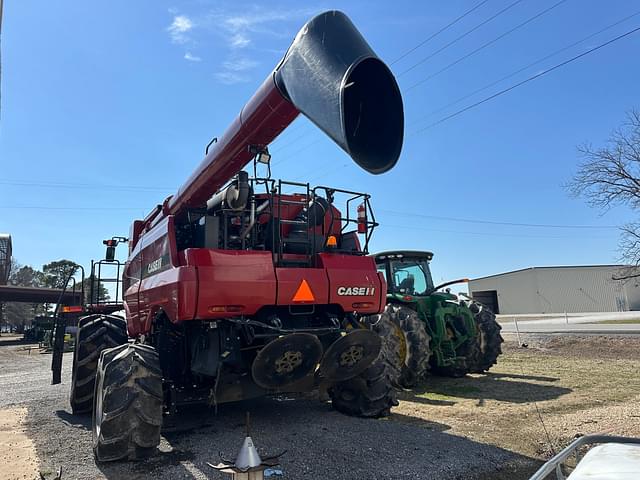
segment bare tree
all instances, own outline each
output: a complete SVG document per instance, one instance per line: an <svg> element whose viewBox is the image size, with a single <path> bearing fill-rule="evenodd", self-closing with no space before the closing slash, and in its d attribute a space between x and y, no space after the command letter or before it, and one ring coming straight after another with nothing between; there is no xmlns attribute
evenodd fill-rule
<svg viewBox="0 0 640 480"><path fill-rule="evenodd" d="M611 135L606 145L600 148L595 148L588 143L578 148L583 160L579 164L577 172L567 187L573 196L585 198L589 205L605 210L618 205L627 205L635 210L640 209L640 110L627 111L626 120ZM640 222L631 222L621 227L622 234L619 242L620 261L630 266L621 271L618 279L625 279L640 276Z"/></svg>

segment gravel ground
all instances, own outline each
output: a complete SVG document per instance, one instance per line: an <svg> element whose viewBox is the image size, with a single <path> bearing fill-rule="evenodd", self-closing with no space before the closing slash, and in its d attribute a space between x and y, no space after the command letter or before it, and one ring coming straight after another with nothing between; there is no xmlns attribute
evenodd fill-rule
<svg viewBox="0 0 640 480"><path fill-rule="evenodd" d="M17 346L0 345L0 415L3 407L19 405L27 407L26 430L36 447L41 470L49 479L58 467L63 466L63 479L127 478L131 479L224 478L205 464L220 462L220 452L224 458L234 458L244 436L244 415L248 410L252 416L252 436L262 453L276 453L286 449L282 462L283 478L298 479L487 479L511 478L514 471L532 471L539 462L528 457L447 432L450 427L444 423L433 422L397 413L391 419L369 420L347 417L332 410L329 404L311 399L296 399L289 397L270 398L220 406L217 415L211 410L193 410L174 419L181 431L165 432L159 455L142 463L123 463L96 465L91 450L90 421L88 417L71 415L68 403L69 376L71 355L65 355L62 385L50 386L50 355L28 354Z"/></svg>

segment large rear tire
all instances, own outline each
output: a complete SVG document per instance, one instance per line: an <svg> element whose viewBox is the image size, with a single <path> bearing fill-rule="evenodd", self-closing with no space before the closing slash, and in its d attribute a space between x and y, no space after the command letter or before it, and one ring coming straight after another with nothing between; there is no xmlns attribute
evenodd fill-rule
<svg viewBox="0 0 640 480"><path fill-rule="evenodd" d="M390 304L380 316L380 321L375 323L373 327L383 337L396 337L400 345L401 354L403 359L398 380L398 385L403 388L412 388L426 377L429 369L429 360L431 355L430 344L431 339L426 330L425 324L420 318L417 312L412 309L402 305ZM386 326L391 323L391 328Z"/></svg>
<svg viewBox="0 0 640 480"><path fill-rule="evenodd" d="M97 366L100 355L103 350L127 343L126 321L122 317L115 315L103 315L96 314L86 316L80 319L75 345L72 368L72 380L70 394L70 402L73 414L91 413L92 409Z"/></svg>
<svg viewBox="0 0 640 480"><path fill-rule="evenodd" d="M153 347L139 344L127 344L103 352L98 365L92 430L93 434L93 447L96 460L101 462L121 460L138 460L154 454L159 444L163 410L162 372L158 355Z"/></svg>
<svg viewBox="0 0 640 480"><path fill-rule="evenodd" d="M489 309L477 303L471 303L470 308L474 314L474 318L478 328L478 334L477 339L478 345L477 354L471 366L471 373L482 373L488 371L491 367L497 363L498 356L502 353L501 346L504 340L500 332L502 327L496 320L495 314Z"/></svg>

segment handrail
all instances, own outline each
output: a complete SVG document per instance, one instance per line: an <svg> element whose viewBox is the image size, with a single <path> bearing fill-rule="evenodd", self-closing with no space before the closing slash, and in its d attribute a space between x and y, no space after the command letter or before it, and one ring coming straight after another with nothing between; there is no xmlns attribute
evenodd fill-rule
<svg viewBox="0 0 640 480"><path fill-rule="evenodd" d="M578 453L577 449L583 446L591 444L608 443L617 443L640 444L640 438L602 435L595 434L593 435L586 435L579 438L574 441L561 451L549 460L537 471L531 476L529 480L543 480L555 470L557 479L562 480L565 478L561 470L561 466L566 460L570 456L575 453L577 458Z"/></svg>

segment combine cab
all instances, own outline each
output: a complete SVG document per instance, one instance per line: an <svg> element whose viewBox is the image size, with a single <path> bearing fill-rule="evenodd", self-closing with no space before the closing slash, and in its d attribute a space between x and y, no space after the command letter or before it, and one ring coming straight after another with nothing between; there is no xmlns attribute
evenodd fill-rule
<svg viewBox="0 0 640 480"><path fill-rule="evenodd" d="M501 326L496 322L494 313L478 302L462 299L446 290L439 290L451 285L467 281L466 279L456 280L434 287L429 264L433 256L432 252L394 251L374 255L378 272L385 276L387 283L387 306L384 313L371 322L382 336L399 339L402 362L401 373L398 381L401 386L411 388L430 371L439 375L462 376L468 373L481 373L487 371L495 364L500 353L503 340L500 334Z"/></svg>
<svg viewBox="0 0 640 480"><path fill-rule="evenodd" d="M154 452L159 442L163 416L193 403L217 404L279 392L303 392L318 388L327 391L336 409L345 413L367 417L386 416L395 402L387 360L387 345L362 319L384 311L387 284L366 249L376 224L367 193L271 179L269 144L302 112L366 171L377 175L393 168L401 152L403 133L403 104L395 79L344 14L333 11L316 16L303 27L283 59L241 111L226 132L207 148L205 159L178 192L131 226L128 257L123 277L125 320L108 313L80 320L72 386L73 412L93 412L94 453L99 461L142 458ZM241 170L253 161L253 175Z"/></svg>

